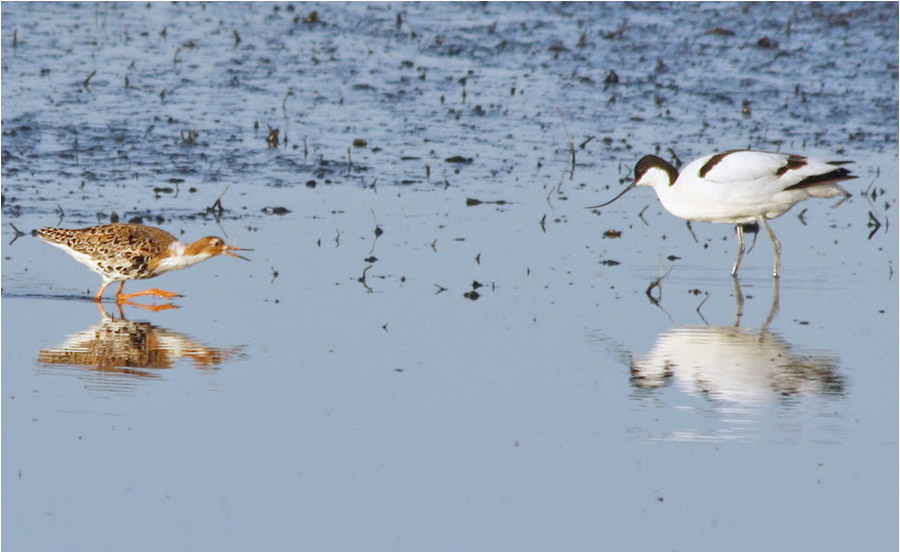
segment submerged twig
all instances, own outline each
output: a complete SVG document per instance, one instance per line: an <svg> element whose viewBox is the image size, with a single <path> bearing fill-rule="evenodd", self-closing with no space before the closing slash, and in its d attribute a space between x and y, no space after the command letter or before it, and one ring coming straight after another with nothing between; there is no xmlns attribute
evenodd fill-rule
<svg viewBox="0 0 900 553"><path fill-rule="evenodd" d="M639 219L646 225L644 226L649 226L649 223L644 219L643 215L645 211L649 208L649 204L648 204L638 213Z"/></svg>
<svg viewBox="0 0 900 553"><path fill-rule="evenodd" d="M695 241L695 243L699 243L699 241L693 231L691 222L690 220L686 220L686 225L692 236Z"/></svg>
<svg viewBox="0 0 900 553"><path fill-rule="evenodd" d="M375 227L374 231L375 238L373 241L369 254L370 256L373 252L378 239L384 232L382 228L378 224L376 216L374 210L370 209L373 216L373 219L375 223Z"/></svg>
<svg viewBox="0 0 900 553"><path fill-rule="evenodd" d="M89 84L91 80L95 75L97 71L98 70L94 69L83 82L83 86L87 89L89 90Z"/></svg>
<svg viewBox="0 0 900 553"><path fill-rule="evenodd" d="M557 112L560 118L568 147L571 155L571 164L568 170L570 180L574 180L575 160L575 151L574 144L568 131L565 122L561 109L557 108ZM567 171L564 169L557 186L550 189L546 199L549 203L551 196L555 193L559 193Z"/></svg>
<svg viewBox="0 0 900 553"><path fill-rule="evenodd" d="M358 281L363 284L369 293L373 292L372 288L367 284L366 279L366 274L369 269L372 268L373 265L370 264L365 267L363 271L362 276L358 278Z"/></svg>
<svg viewBox="0 0 900 553"><path fill-rule="evenodd" d="M557 111L561 121L565 135L566 135L566 141L570 151L571 157L571 163L570 180L574 180L575 160L576 155L573 141L567 129L563 115L562 110L557 107Z"/></svg>
<svg viewBox="0 0 900 553"><path fill-rule="evenodd" d="M710 296L709 292L705 292L705 297L695 309L698 314L701 318L708 326L708 322L703 315L701 311L702 306L706 303Z"/></svg>
<svg viewBox="0 0 900 553"><path fill-rule="evenodd" d="M869 241L874 235L881 227L881 223L874 215L870 210L868 213L869 218L869 222L867 224L868 227L872 228L872 230L868 236Z"/></svg>
<svg viewBox="0 0 900 553"><path fill-rule="evenodd" d="M25 233L21 231L11 223L9 223L9 224L13 230L14 230L15 234L13 238L8 245L12 245L20 236L24 236L26 234Z"/></svg>
<svg viewBox="0 0 900 553"><path fill-rule="evenodd" d="M681 163L680 159L672 148L670 147L668 150L673 159L675 167L680 167Z"/></svg>
<svg viewBox="0 0 900 553"><path fill-rule="evenodd" d="M212 205L207 207L206 210L207 213L212 213L216 221L219 222L221 216L226 210L223 206L221 200L230 187L229 184L222 193L216 200Z"/></svg>
<svg viewBox="0 0 900 553"><path fill-rule="evenodd" d="M371 212L373 216L373 220L375 223L375 228L374 233L376 237L380 236L384 232L379 225L378 225L376 216L374 211L375 210L370 208L370 212Z"/></svg>
<svg viewBox="0 0 900 553"><path fill-rule="evenodd" d="M289 88L284 97L282 104L282 110L285 115L286 115L286 103L288 98L294 95L293 89Z"/></svg>
<svg viewBox="0 0 900 553"><path fill-rule="evenodd" d="M674 267L672 267L664 274L655 279L648 287L645 292L646 295L653 305L659 306L661 299L661 283L664 278L672 271ZM653 288L659 288L659 292L658 297L655 298L652 294Z"/></svg>

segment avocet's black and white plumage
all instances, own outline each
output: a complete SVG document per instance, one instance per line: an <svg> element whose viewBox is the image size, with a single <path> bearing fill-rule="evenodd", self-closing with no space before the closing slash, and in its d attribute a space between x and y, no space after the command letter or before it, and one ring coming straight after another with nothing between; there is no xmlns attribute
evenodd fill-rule
<svg viewBox="0 0 900 553"><path fill-rule="evenodd" d="M781 215L798 202L811 198L850 197L849 193L838 186L838 182L855 178L843 165L852 162L846 161L825 162L799 155L747 150L739 150L704 156L689 163L679 172L668 162L654 155L644 156L635 166L633 183L610 201L595 207L605 207L636 186L651 186L665 209L675 216L688 220L735 224L739 243L738 255L731 274L736 275L744 253L743 224L758 222L764 227L773 243L775 251L774 276L779 274L781 245L766 221Z"/></svg>

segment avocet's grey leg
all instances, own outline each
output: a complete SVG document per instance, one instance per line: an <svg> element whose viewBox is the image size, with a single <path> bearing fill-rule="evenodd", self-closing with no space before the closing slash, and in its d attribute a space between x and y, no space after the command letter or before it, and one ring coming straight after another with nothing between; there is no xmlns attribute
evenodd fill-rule
<svg viewBox="0 0 900 553"><path fill-rule="evenodd" d="M743 236L743 228L741 224L737 224L735 227L737 234L739 246L738 251L737 258L735 263L731 272L732 276L736 276L740 264L745 251L745 246Z"/></svg>
<svg viewBox="0 0 900 553"><path fill-rule="evenodd" d="M781 245L771 229L765 217L760 217L759 220L766 230L774 246L775 256L773 277L779 278Z"/></svg>

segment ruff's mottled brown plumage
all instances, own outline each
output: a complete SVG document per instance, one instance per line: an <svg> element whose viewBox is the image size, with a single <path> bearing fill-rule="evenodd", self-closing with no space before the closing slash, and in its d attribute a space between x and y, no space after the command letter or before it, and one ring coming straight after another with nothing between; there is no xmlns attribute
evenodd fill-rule
<svg viewBox="0 0 900 553"><path fill-rule="evenodd" d="M138 224L114 223L81 229L42 228L39 236L45 241L64 250L77 260L101 275L103 283L94 299L99 302L107 286L114 282L121 282L117 294L118 301L142 295L152 295L169 298L179 295L156 288L131 294L122 294L124 281L150 278L171 270L185 268L220 254L246 259L232 251L244 251L240 248L228 245L219 237L206 237L188 245L161 229Z"/></svg>

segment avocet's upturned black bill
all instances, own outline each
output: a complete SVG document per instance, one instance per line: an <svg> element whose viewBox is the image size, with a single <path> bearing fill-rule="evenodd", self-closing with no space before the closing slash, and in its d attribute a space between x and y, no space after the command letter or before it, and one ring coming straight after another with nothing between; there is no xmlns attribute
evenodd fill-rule
<svg viewBox="0 0 900 553"><path fill-rule="evenodd" d="M653 188L664 208L675 216L689 220L735 224L739 243L738 255L731 274L736 275L744 253L743 224L758 222L764 227L773 243L775 252L774 276L779 277L781 246L767 222L783 214L798 202L811 198L850 197L848 193L836 183L858 177L842 166L852 161L823 161L799 155L747 150L738 150L704 156L689 163L679 172L668 162L654 155L643 156L634 168L634 181L610 201L590 208L605 207L618 199L634 187L649 186Z"/></svg>

